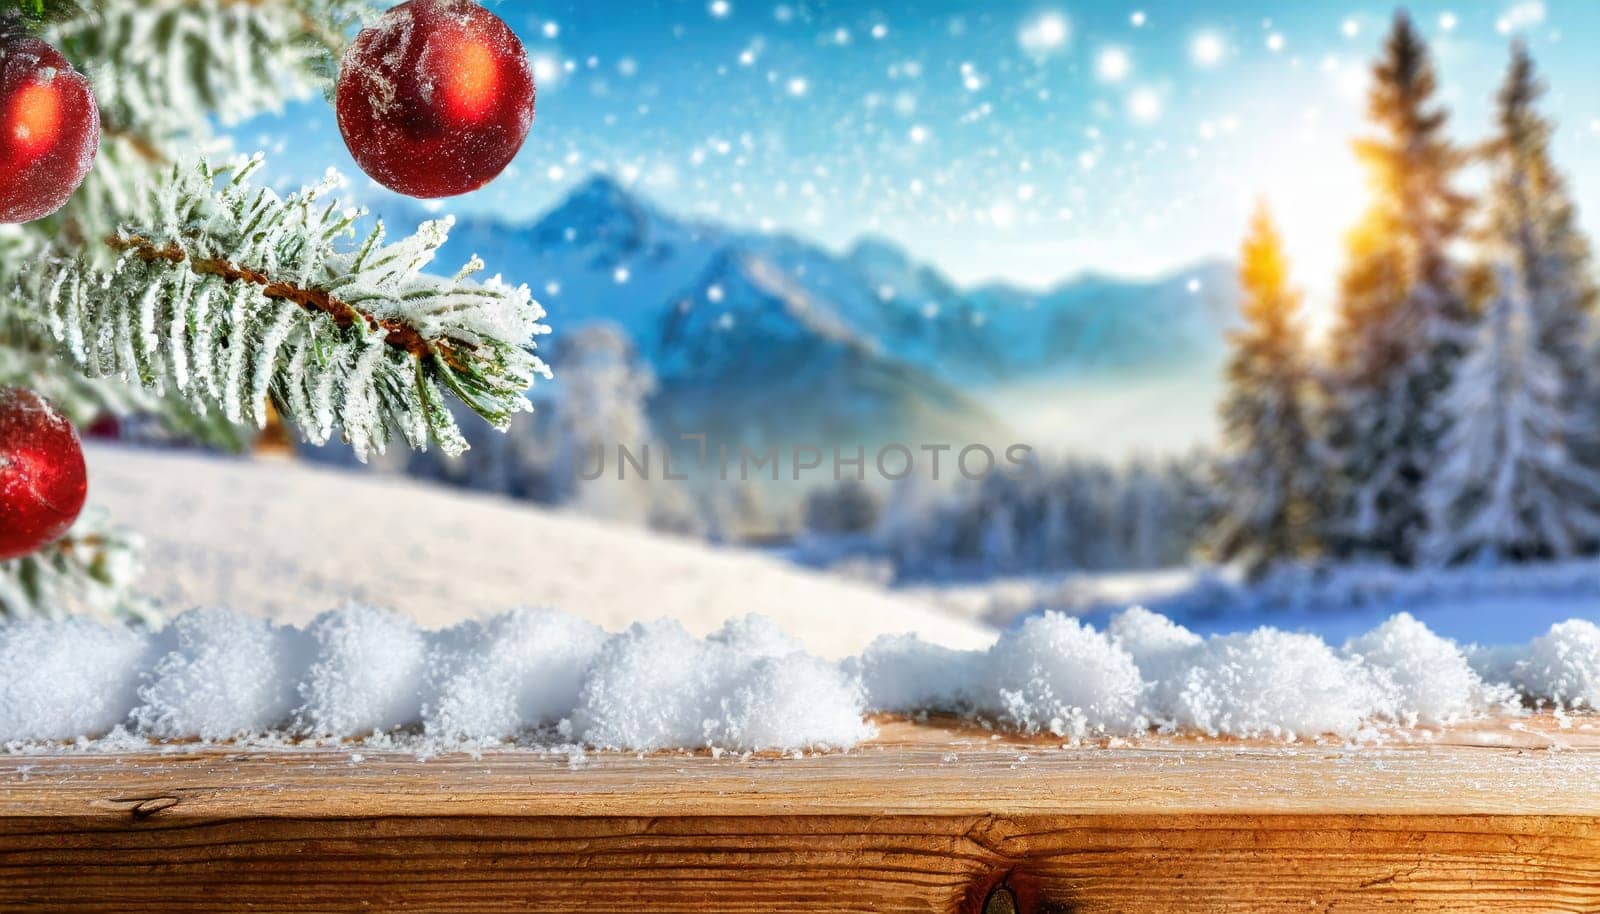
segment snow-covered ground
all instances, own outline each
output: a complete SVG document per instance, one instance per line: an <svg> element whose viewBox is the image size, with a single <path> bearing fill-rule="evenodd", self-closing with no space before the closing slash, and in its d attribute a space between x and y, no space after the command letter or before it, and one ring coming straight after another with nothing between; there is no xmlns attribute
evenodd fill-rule
<svg viewBox="0 0 1600 914"><path fill-rule="evenodd" d="M1541 564L1409 570L1383 565L1351 565L1318 569L1290 568L1251 584L1225 572L1203 568L1100 574L1078 574L1003 578L985 582L909 588L901 592L959 615L1005 628L1024 616L1055 610L1100 624L1130 605L1143 605L1201 634L1230 633L1262 625L1317 634L1334 643L1355 636L1399 612L1410 613L1440 635L1465 643L1500 644L1523 642L1568 619L1600 620L1600 559Z"/></svg>
<svg viewBox="0 0 1600 914"><path fill-rule="evenodd" d="M1250 584L1207 570L1002 580L984 584L904 590L795 567L774 556L671 538L566 513L406 481L291 463L95 445L89 449L91 498L148 539L146 589L175 611L203 605L227 609L182 617L163 633L104 627L82 619L0 627L0 743L87 738L367 737L403 733L433 746L501 739L636 749L713 746L743 750L849 746L870 734L865 713L951 711L1070 740L1171 729L1256 738L1378 738L1385 727L1437 726L1537 705L1586 710L1600 704L1600 627L1600 562L1407 572L1379 566L1289 570ZM398 610L413 620L360 606L323 614L351 601ZM517 606L558 609L573 615L503 612ZM238 612L298 626L269 627ZM1126 606L1142 603L1173 620Z"/></svg>
<svg viewBox="0 0 1600 914"><path fill-rule="evenodd" d="M770 616L814 654L835 658L859 652L878 634L910 632L949 647L982 648L995 639L991 627L934 607L916 597L794 567L776 558L659 535L562 512L383 477L324 469L281 460L242 460L95 445L87 448L92 502L108 507L116 521L138 531L148 542L142 587L173 610L220 605L287 623L306 624L321 612L352 600L400 610L430 629L520 606L556 608L617 631L636 621L671 617L699 636L749 612Z"/></svg>
<svg viewBox="0 0 1600 914"><path fill-rule="evenodd" d="M999 629L1028 614L1056 610L1101 624L1128 605L1145 605L1204 635L1265 626L1314 632L1335 643L1367 630L1397 612L1409 612L1441 635L1466 643L1522 643L1567 618L1600 620L1600 560L1539 565L1411 571L1368 565L1283 573L1251 586L1209 569L1035 576L888 591L873 581L797 568L779 557L659 535L578 515L394 479L273 460L248 461L118 447L90 446L91 498L148 540L144 588L172 609L220 605L298 625L350 599L399 609L431 629L521 605L558 608L616 631L638 620L673 616L698 636L749 612L769 615L817 654L835 658L857 653L879 634L915 631L928 641L958 648L984 647Z"/></svg>
<svg viewBox="0 0 1600 914"><path fill-rule="evenodd" d="M151 538L149 587L175 609L204 604L222 608L180 615L163 631L70 618L0 624L0 746L20 752L83 737L135 747L172 739L404 739L426 752L509 742L638 750L708 747L744 751L850 747L873 733L869 712L955 712L1023 733L1049 733L1068 742L1173 731L1246 738L1380 740L1397 729L1440 727L1537 707L1586 714L1600 705L1600 627L1583 618L1600 586L1600 561L1522 568L1413 572L1354 567L1286 573L1249 585L1214 574L1124 575L909 593L804 571L757 553L721 550L554 512L394 480L277 462L97 447L89 453L96 497ZM985 616L1027 615L1001 634L956 612ZM1194 626L1121 606L1142 601ZM1402 609L1416 610L1457 640L1433 632ZM1477 648L1466 641L1520 641L1507 647ZM1096 624L1041 609L1052 603ZM502 611L517 604L570 611ZM1547 624L1576 607L1578 620ZM1314 627L1323 637L1284 630Z"/></svg>

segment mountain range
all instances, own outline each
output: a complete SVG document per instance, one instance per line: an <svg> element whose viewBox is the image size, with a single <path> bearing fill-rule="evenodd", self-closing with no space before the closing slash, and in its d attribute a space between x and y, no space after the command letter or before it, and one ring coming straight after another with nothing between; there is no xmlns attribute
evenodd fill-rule
<svg viewBox="0 0 1600 914"><path fill-rule="evenodd" d="M1102 385L1126 379L1214 372L1224 353L1224 333L1236 320L1236 285L1231 264L1206 261L1153 280L1126 280L1090 273L1038 291L997 283L965 289L890 241L867 237L841 253L789 235L760 233L669 215L607 176L589 178L537 221L523 226L483 217L460 218L440 261L445 269L476 253L509 280L528 283L546 307L556 333L596 321L614 322L628 333L660 382L649 409L659 437L695 431L743 442L870 443L890 440L997 441L1007 435L1007 390Z"/></svg>

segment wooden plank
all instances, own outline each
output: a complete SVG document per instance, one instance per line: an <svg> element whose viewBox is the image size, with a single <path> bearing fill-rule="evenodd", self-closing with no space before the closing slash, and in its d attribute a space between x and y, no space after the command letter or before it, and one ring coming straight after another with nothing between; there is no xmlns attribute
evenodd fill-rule
<svg viewBox="0 0 1600 914"><path fill-rule="evenodd" d="M1360 748L1160 739L1078 749L946 725L883 722L881 738L851 753L781 759L681 753L571 755L509 751L419 759L409 753L345 747L280 750L175 747L163 754L81 752L0 756L0 911L750 911L981 911L996 886L1006 886L1021 912L1493 910L1497 912L1600 911L1600 723L1533 718Z"/></svg>

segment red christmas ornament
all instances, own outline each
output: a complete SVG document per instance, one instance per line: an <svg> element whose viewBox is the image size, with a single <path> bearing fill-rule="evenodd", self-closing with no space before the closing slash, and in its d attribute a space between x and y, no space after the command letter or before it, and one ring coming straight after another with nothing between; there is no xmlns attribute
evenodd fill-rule
<svg viewBox="0 0 1600 914"><path fill-rule="evenodd" d="M523 145L534 118L535 87L532 72L523 43L501 19L470 0L410 0L390 10L374 26L361 32L343 57L336 92L336 111L341 132L356 162L373 179L388 188L413 197L433 198L457 195L481 188L504 170Z"/></svg>
<svg viewBox="0 0 1600 914"><path fill-rule="evenodd" d="M73 426L45 400L31 391L14 388L0 388L0 562L30 554L59 538L69 529L83 508L87 491L86 467L80 443Z"/></svg>
<svg viewBox="0 0 1600 914"><path fill-rule="evenodd" d="M40 219L59 210L84 179L95 159L100 139L99 110L88 81L54 48L38 39L22 38L0 45L0 223L21 223Z"/></svg>

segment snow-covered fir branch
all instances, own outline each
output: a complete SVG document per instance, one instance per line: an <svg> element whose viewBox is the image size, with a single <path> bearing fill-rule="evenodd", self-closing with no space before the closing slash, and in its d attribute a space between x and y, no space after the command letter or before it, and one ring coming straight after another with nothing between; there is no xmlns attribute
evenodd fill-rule
<svg viewBox="0 0 1600 914"><path fill-rule="evenodd" d="M88 377L75 370L59 356L59 346L42 314L25 306L11 307L0 297L0 387L29 388L49 401L78 428L87 428L98 422L132 420L142 429L141 437L174 438L234 452L246 450L254 433L231 423L219 413L199 414L174 391L153 390L117 377Z"/></svg>
<svg viewBox="0 0 1600 914"><path fill-rule="evenodd" d="M226 140L213 137L213 123L232 124L265 112L280 111L287 101L304 98L331 85L351 25L372 13L364 0L286 0L269 4L244 0L98 0L47 25L43 34L92 79L101 113L102 142L96 167L52 225L52 235L74 247L83 247L126 218L143 218L136 208L145 198L144 187L181 155L222 155L231 150Z"/></svg>
<svg viewBox="0 0 1600 914"><path fill-rule="evenodd" d="M265 424L269 401L313 443L325 443L339 430L360 458L382 451L394 430L417 450L434 441L449 454L467 447L447 404L447 391L498 428L529 407L525 394L537 376L549 374L532 345L544 313L527 288L469 278L484 267L476 258L451 279L422 273L447 237L450 220L425 223L413 236L388 244L381 223L355 245L355 223L364 215L329 197L341 181L337 176L285 198L249 183L260 157L217 171L206 165L176 167L152 192L150 225L127 225L103 240L118 258L104 270L83 257L56 261L25 273L23 297L37 303L51 332L90 377L119 376L156 390L171 386L201 412L219 412L231 422Z"/></svg>
<svg viewBox="0 0 1600 914"><path fill-rule="evenodd" d="M173 137L205 134L209 116L231 124L326 87L349 28L371 10L370 4L353 0L98 0L83 5L79 13L50 26L45 37L91 76L108 136L131 139L151 156L161 155L160 143Z"/></svg>
<svg viewBox="0 0 1600 914"><path fill-rule="evenodd" d="M242 0L99 0L81 3L45 3L41 36L58 46L93 82L101 108L102 142L94 169L58 216L25 226L0 226L0 319L6 322L0 338L0 383L41 390L79 424L102 415L154 414L179 433L218 443L229 437L223 424L140 390L128 390L116 378L83 379L47 357L56 348L43 328L32 322L32 302L12 294L22 266L66 252L96 256L109 266L112 252L96 241L127 221L140 219L151 181L163 174L179 152L227 148L221 140L210 139L212 118L228 123L270 110L329 85L351 24L373 12L364 0L290 0L271 4Z"/></svg>
<svg viewBox="0 0 1600 914"><path fill-rule="evenodd" d="M214 136L213 123L234 123L329 87L354 24L375 14L367 0L48 0L39 16L15 21L56 46L93 82L101 113L102 141L95 168L58 215L26 226L0 226L0 384L38 390L81 427L108 417L151 416L168 433L234 450L246 446L250 437L203 397L169 383L150 387L136 373L130 384L117 373L86 377L60 355L56 335L21 281L21 271L31 265L78 259L108 273L125 269L102 239L130 223L144 225L161 221L145 209L152 187L179 155L220 154L227 144ZM132 611L131 572L103 573L108 567L131 568L131 563L82 559L82 544L49 550L35 561L0 564L0 615L18 615L45 600L103 610Z"/></svg>
<svg viewBox="0 0 1600 914"><path fill-rule="evenodd" d="M131 585L139 570L140 540L129 532L112 526L103 511L88 510L66 536L35 554L0 564L0 617L13 619L38 618L62 618L76 612L148 623L158 618L152 604L135 594Z"/></svg>

